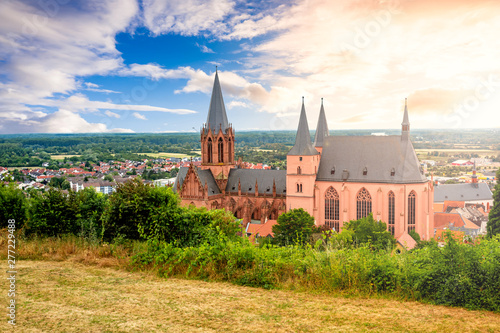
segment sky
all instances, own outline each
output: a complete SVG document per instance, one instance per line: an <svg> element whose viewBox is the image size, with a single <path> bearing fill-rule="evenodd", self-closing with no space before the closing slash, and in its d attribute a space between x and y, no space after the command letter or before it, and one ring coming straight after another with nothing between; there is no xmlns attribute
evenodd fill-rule
<svg viewBox="0 0 500 333"><path fill-rule="evenodd" d="M17 1L1 0L0 5L0 134L35 133L77 133L100 132L125 133L198 131L206 120L215 71L217 65L229 120L236 131L257 130L296 130L303 96L310 128L315 130L322 97L329 129L400 129L406 97L412 128L430 129L500 128L500 0L312 0L280 1L200 0L49 0Z"/></svg>

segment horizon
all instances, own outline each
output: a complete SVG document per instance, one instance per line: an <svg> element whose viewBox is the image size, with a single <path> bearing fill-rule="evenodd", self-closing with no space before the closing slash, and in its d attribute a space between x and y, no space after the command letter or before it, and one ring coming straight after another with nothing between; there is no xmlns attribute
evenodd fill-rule
<svg viewBox="0 0 500 333"><path fill-rule="evenodd" d="M218 71L229 121L238 132L296 130L303 95L310 130L315 131L322 97L330 131L363 130L384 131L400 129L406 97L412 130L480 129L495 130L500 128L500 55L500 41L494 33L500 29L499 3L490 1L445 0L341 1L312 0L257 2L219 0L178 2L154 0L54 1L48 3L27 1L0 2L0 58L0 134L23 134L194 133L206 121L216 66Z"/></svg>

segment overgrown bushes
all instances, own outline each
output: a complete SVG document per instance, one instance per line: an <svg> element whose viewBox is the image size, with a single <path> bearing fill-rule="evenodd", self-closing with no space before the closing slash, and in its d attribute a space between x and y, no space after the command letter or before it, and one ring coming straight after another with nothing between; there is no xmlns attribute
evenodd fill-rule
<svg viewBox="0 0 500 333"><path fill-rule="evenodd" d="M356 247L338 247L331 244L324 250L307 247L290 246L284 247L273 246L255 247L246 240L231 241L224 237L219 237L219 241L211 244L207 243L194 247L179 248L172 244L153 240L149 241L148 250L134 257L134 263L140 267L154 266L162 276L182 276L191 278L233 282L235 284L266 288L297 289L328 292L339 291L355 294L388 294L413 300L422 300L440 304L465 307L471 309L485 309L500 312L500 237L489 240L483 240L476 246L458 243L450 237L448 244L440 249L435 242L416 251L397 254L386 250L374 251L367 245Z"/></svg>

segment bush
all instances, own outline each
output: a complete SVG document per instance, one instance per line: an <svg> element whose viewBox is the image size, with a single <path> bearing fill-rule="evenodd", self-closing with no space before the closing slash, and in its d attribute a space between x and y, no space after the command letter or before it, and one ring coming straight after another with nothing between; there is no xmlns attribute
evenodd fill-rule
<svg viewBox="0 0 500 333"><path fill-rule="evenodd" d="M8 220L13 219L16 221L16 225L20 228L24 226L27 216L27 206L28 202L24 194L21 190L16 188L13 183L7 185L0 181L0 228L6 228L8 224Z"/></svg>

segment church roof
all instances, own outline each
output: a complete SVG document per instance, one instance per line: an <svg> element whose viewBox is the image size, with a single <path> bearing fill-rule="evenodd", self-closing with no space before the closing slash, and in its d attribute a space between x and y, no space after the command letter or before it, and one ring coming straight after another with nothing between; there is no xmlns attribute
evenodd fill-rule
<svg viewBox="0 0 500 333"><path fill-rule="evenodd" d="M224 133L229 126L227 116L223 99L222 92L219 80L217 71L216 71L214 83L212 93L209 110L206 123L206 127L211 126L209 127L217 133L220 127Z"/></svg>
<svg viewBox="0 0 500 333"><path fill-rule="evenodd" d="M213 176L210 170L202 170L197 167L195 167L199 178L201 182L203 188L207 182L208 190L208 196L220 194L221 193ZM175 193L177 190L177 183L181 188L187 173L190 167L181 167L178 173L174 183L173 190Z"/></svg>
<svg viewBox="0 0 500 333"><path fill-rule="evenodd" d="M316 129L315 137L313 146L316 147L321 147L323 146L324 138L328 136L329 136L329 131L322 101L320 112Z"/></svg>
<svg viewBox="0 0 500 333"><path fill-rule="evenodd" d="M399 135L392 136L330 136L325 138L322 155L316 180L323 181L385 183L425 183L427 179L421 170L420 164L410 141L402 141Z"/></svg>
<svg viewBox="0 0 500 333"><path fill-rule="evenodd" d="M259 195L260 194L273 194L273 181L276 186L276 194L286 194L286 170L271 170L249 169L231 169L229 174L226 188L226 192L238 192L238 184L241 183L241 193L255 193L255 185L257 181Z"/></svg>
<svg viewBox="0 0 500 333"><path fill-rule="evenodd" d="M295 143L291 150L289 151L288 155L316 155L320 153L314 148L312 144L306 115L305 110L304 102L303 101L299 121Z"/></svg>
<svg viewBox="0 0 500 333"><path fill-rule="evenodd" d="M434 188L434 202L455 201L468 201L489 200L493 200L492 193L487 184L485 183L465 183L461 184L447 184L436 186Z"/></svg>

